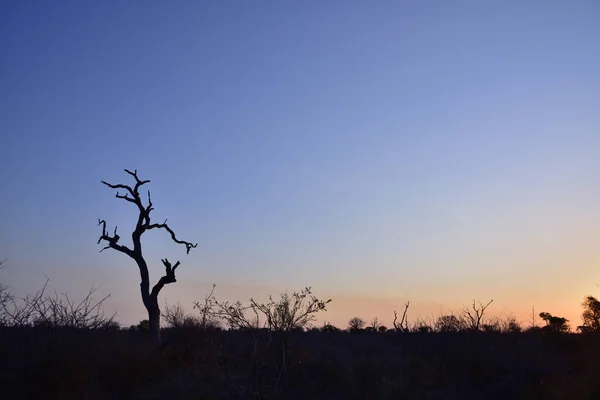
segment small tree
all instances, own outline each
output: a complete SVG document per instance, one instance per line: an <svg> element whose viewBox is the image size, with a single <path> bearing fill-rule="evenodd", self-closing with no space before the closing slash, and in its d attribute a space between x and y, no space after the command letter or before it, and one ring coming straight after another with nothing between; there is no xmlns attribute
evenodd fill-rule
<svg viewBox="0 0 600 400"><path fill-rule="evenodd" d="M485 306L479 301L479 308L476 304L474 299L473 301L471 309L467 308L463 308L462 312L464 320L468 323L468 329L475 331L479 331L483 328L482 323L483 318L486 310L493 301L494 300L490 300ZM486 330L490 330L490 326L494 324L489 324L486 326Z"/></svg>
<svg viewBox="0 0 600 400"><path fill-rule="evenodd" d="M369 328L374 331L378 331L382 324L378 319L379 318L375 317L370 321Z"/></svg>
<svg viewBox="0 0 600 400"><path fill-rule="evenodd" d="M405 308L402 316L400 321L398 322L397 323L398 315L397 313L394 309L394 318L393 322L394 328L397 332L409 332L408 320L407 313L410 303L411 302L407 302L406 304L405 302Z"/></svg>
<svg viewBox="0 0 600 400"><path fill-rule="evenodd" d="M554 316L547 312L542 312L538 315L546 322L545 330L552 332L568 332L570 328L568 324L568 320L566 318Z"/></svg>
<svg viewBox="0 0 600 400"><path fill-rule="evenodd" d="M582 305L584 309L582 316L583 324L577 328L583 333L592 332L600 332L600 301L594 297L590 295L585 298Z"/></svg>
<svg viewBox="0 0 600 400"><path fill-rule="evenodd" d="M354 317L349 320L348 325L348 330L351 331L359 331L364 328L366 324L364 320L362 318L358 317Z"/></svg>
<svg viewBox="0 0 600 400"><path fill-rule="evenodd" d="M125 194L116 193L116 197L131 203L137 207L138 215L136 226L132 234L133 249L119 243L120 237L117 233L117 227L115 227L113 235L109 235L106 229L106 223L103 219L98 221L98 225L102 225L102 233L98 241L99 245L103 240L108 244L100 252L109 248L116 250L128 256L136 262L140 273L141 281L140 285L142 301L148 313L149 328L156 345L160 345L160 310L158 300L159 293L165 285L176 282L175 271L180 264L178 260L173 266L166 258L162 260L165 269L165 274L150 290L150 280L147 263L142 252L142 235L146 232L153 229L165 229L170 235L172 240L176 243L184 245L187 253L198 245L177 239L175 232L167 225L166 220L162 223L151 223L150 214L154 207L148 190L148 204L144 206L139 191L140 187L150 182L150 180L139 180L136 169L133 173L125 168L125 172L135 178L135 186L120 184L112 184L102 181L103 184L113 189L124 190Z"/></svg>

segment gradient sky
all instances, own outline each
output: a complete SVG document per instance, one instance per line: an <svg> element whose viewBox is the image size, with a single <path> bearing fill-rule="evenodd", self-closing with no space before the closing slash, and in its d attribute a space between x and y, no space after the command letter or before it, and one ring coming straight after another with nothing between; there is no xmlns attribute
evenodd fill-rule
<svg viewBox="0 0 600 400"><path fill-rule="evenodd" d="M110 250L99 254L97 218L104 218L127 239L136 217L133 206L119 199L99 181L130 183L122 168L137 169L141 178L150 179L157 222L166 218L181 239L200 242L189 256L163 232L148 233L145 248L153 280L160 278L162 257L182 261L177 283L164 288L160 303L180 301L188 309L215 282L219 299L242 299L311 286L317 295L334 298L325 319L342 326L353 316L378 317L390 325L393 309L412 299L414 313L427 314L493 298L495 311L525 316L532 308L566 316L578 325L582 298L588 294L599 295L600 261L600 3L596 1L331 1L127 1L3 1L0 5L0 136L1 158L0 258L8 258L1 277L18 295L33 292L49 277L51 286L76 297L95 283L101 293L113 293L106 308L118 310L120 322L129 323L144 318L135 263L122 254Z"/></svg>

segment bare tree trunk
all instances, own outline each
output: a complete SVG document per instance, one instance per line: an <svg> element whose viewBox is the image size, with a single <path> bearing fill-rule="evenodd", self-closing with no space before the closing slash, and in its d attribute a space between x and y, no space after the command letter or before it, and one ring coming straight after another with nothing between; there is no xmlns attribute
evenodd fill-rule
<svg viewBox="0 0 600 400"><path fill-rule="evenodd" d="M155 346L159 347L161 345L160 328L160 310L158 306L158 299L156 298L151 299L152 304L147 308L149 320L149 328L151 336Z"/></svg>

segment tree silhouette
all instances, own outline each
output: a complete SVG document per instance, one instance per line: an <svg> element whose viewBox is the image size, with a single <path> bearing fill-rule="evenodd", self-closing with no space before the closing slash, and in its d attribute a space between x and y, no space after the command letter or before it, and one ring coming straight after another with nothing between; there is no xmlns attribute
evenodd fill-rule
<svg viewBox="0 0 600 400"><path fill-rule="evenodd" d="M482 324L482 320L484 316L486 310L493 301L492 299L485 305L479 301L479 307L476 306L475 300L473 300L472 306L472 310L464 307L462 311L464 320L467 322L469 329L475 331L479 331L483 328ZM489 323L486 329L490 330Z"/></svg>
<svg viewBox="0 0 600 400"><path fill-rule="evenodd" d="M371 321L369 325L370 330L377 331L378 331L382 324L377 317L374 317Z"/></svg>
<svg viewBox="0 0 600 400"><path fill-rule="evenodd" d="M583 333L592 332L600 332L600 301L594 297L590 295L585 298L583 304L584 310L582 316L583 324L577 328Z"/></svg>
<svg viewBox="0 0 600 400"><path fill-rule="evenodd" d="M396 331L399 332L409 332L408 320L407 316L407 312L410 305L410 302L406 302L408 303L405 303L405 308L403 314L399 323L397 322L398 316L398 315L395 309L394 312L394 316L393 325Z"/></svg>
<svg viewBox="0 0 600 400"><path fill-rule="evenodd" d="M156 345L160 344L160 309L158 303L158 294L165 285L176 282L175 271L180 264L178 260L173 266L166 258L162 260L165 270L165 274L150 290L150 281L147 263L142 253L142 235L146 232L153 229L163 229L167 231L175 243L185 245L187 254L198 245L177 239L176 235L172 229L167 225L166 220L162 223L151 223L150 214L154 207L148 190L148 204L144 207L139 191L140 187L150 182L150 180L139 180L136 169L133 173L125 168L125 172L133 177L136 183L133 187L122 184L111 184L105 181L100 181L105 185L113 189L124 190L125 194L116 193L115 197L122 199L135 205L138 210L138 217L135 229L132 233L133 249L118 243L120 238L116 225L112 237L107 233L105 220L99 220L97 225L102 226L102 233L98 241L98 245L103 241L109 243L100 252L109 248L113 249L125 254L134 260L138 266L141 278L140 288L143 303L148 313L149 328Z"/></svg>
<svg viewBox="0 0 600 400"><path fill-rule="evenodd" d="M570 328L568 324L567 325L568 320L566 318L554 316L547 312L542 312L538 315L546 322L545 330L553 332L568 332Z"/></svg>
<svg viewBox="0 0 600 400"><path fill-rule="evenodd" d="M366 323L362 318L358 317L354 317L349 320L348 325L348 329L351 331L359 331L359 330L363 329L366 324Z"/></svg>

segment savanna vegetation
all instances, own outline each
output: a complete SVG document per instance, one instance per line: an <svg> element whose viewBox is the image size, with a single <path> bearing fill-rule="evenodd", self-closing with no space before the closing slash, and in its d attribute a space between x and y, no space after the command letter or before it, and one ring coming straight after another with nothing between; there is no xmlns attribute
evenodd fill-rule
<svg viewBox="0 0 600 400"><path fill-rule="evenodd" d="M135 179L135 186L103 183L117 192L116 197L132 203L137 209L137 223L132 235L132 248L122 244L116 228L111 236L107 231L106 222L100 219L102 233L98 242L129 257L140 271L142 301L149 317L130 327L120 327L115 314L104 314L102 305L108 296L99 296L94 286L82 300L72 300L67 294L49 293L48 282L34 294L18 298L4 282L0 286L0 380L4 398L17 399L588 399L600 397L600 301L590 294L582 302L582 324L573 328L568 320L545 311L538 313L540 325L534 320L526 326L510 316L501 318L487 313L492 300L481 302L473 300L469 307L432 318L411 318L409 301L401 311L389 310L394 322L386 328L376 316L354 316L344 328L316 321L324 316L331 299L320 299L309 287L263 301L221 301L213 290L188 306L177 304L159 307L158 295L165 285L175 283L175 271L180 262L173 264L164 258L165 275L151 288L147 263L142 252L142 234L151 229L167 230L174 242L185 245L187 253L197 245L179 239L167 223L152 223L149 217L153 207L149 191L144 205L138 189L149 181L139 179L136 172L125 171Z"/></svg>

